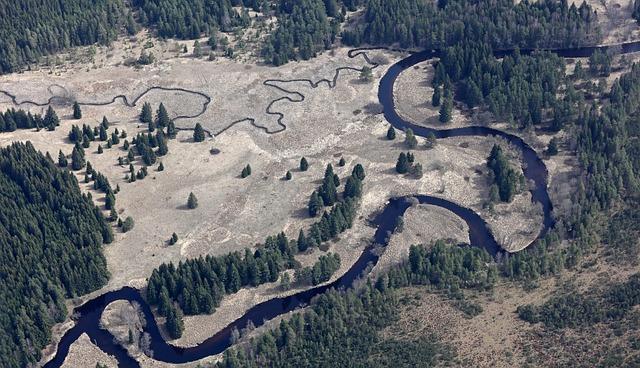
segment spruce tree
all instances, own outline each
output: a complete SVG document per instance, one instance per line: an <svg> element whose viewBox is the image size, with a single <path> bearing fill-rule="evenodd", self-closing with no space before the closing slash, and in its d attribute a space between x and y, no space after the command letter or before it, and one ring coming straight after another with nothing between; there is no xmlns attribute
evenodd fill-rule
<svg viewBox="0 0 640 368"><path fill-rule="evenodd" d="M299 166L300 171L304 171L303 172L308 170L309 165L306 158L304 157L302 157L300 161L300 165Z"/></svg>
<svg viewBox="0 0 640 368"><path fill-rule="evenodd" d="M144 124L149 124L153 122L152 111L151 105L147 102L146 101L143 105L142 110L139 117L140 122Z"/></svg>
<svg viewBox="0 0 640 368"><path fill-rule="evenodd" d="M164 171L164 167L163 162L160 162L158 166L157 171L160 171L158 172Z"/></svg>
<svg viewBox="0 0 640 368"><path fill-rule="evenodd" d="M311 196L308 205L308 211L310 216L312 217L316 217L323 206L323 205L317 191L314 191Z"/></svg>
<svg viewBox="0 0 640 368"><path fill-rule="evenodd" d="M285 180L289 181L290 180L292 179L292 173L289 171L287 171L285 175Z"/></svg>
<svg viewBox="0 0 640 368"><path fill-rule="evenodd" d="M56 113L53 108L49 106L46 112L43 122L44 126L50 131L56 130L55 129L55 127L59 126L59 119Z"/></svg>
<svg viewBox="0 0 640 368"><path fill-rule="evenodd" d="M101 123L101 127L105 129L105 130L109 128L110 124L106 116L103 116L102 122Z"/></svg>
<svg viewBox="0 0 640 368"><path fill-rule="evenodd" d="M97 152L98 154L102 154L103 153L103 149L101 145L98 145Z"/></svg>
<svg viewBox="0 0 640 368"><path fill-rule="evenodd" d="M157 127L163 128L168 126L171 119L170 119L167 111L163 103L160 103L159 107L156 114L156 120L155 122Z"/></svg>
<svg viewBox="0 0 640 368"><path fill-rule="evenodd" d="M198 207L198 201L196 197L193 192L191 192L188 197L187 206L190 209L194 209Z"/></svg>
<svg viewBox="0 0 640 368"><path fill-rule="evenodd" d="M58 161L58 165L63 168L68 166L68 162L66 157L62 151L60 149L59 154Z"/></svg>
<svg viewBox="0 0 640 368"><path fill-rule="evenodd" d="M409 149L413 149L417 147L417 140L413 131L411 128L407 128L405 132L405 143Z"/></svg>
<svg viewBox="0 0 640 368"><path fill-rule="evenodd" d="M358 180L363 181L365 178L365 173L364 169L362 165L358 163L358 164L355 165L353 170L352 171L352 176L356 177Z"/></svg>
<svg viewBox="0 0 640 368"><path fill-rule="evenodd" d="M399 156L396 165L396 172L403 174L407 173L409 169L409 162L405 153L403 151Z"/></svg>
<svg viewBox="0 0 640 368"><path fill-rule="evenodd" d="M84 155L79 151L77 147L74 147L71 157L72 159L72 170L76 171L82 169L85 165Z"/></svg>
<svg viewBox="0 0 640 368"><path fill-rule="evenodd" d="M386 136L388 140L394 140L396 137L396 132L394 127L390 125L387 131L387 132Z"/></svg>
<svg viewBox="0 0 640 368"><path fill-rule="evenodd" d="M194 128L193 137L194 142L203 142L205 139L205 133L203 128L201 124L197 122Z"/></svg>
<svg viewBox="0 0 640 368"><path fill-rule="evenodd" d="M448 123L451 121L452 117L452 110L453 106L452 99L450 98L445 98L442 104L441 105L439 113L439 121L444 124Z"/></svg>
<svg viewBox="0 0 640 368"><path fill-rule="evenodd" d="M344 167L346 164L346 159L345 161L344 157L341 157L338 163L339 168L340 167Z"/></svg>
<svg viewBox="0 0 640 368"><path fill-rule="evenodd" d="M82 112L80 106L76 100L73 105L73 118L77 120L82 118Z"/></svg>
<svg viewBox="0 0 640 368"><path fill-rule="evenodd" d="M441 105L441 90L439 86L437 86L434 88L434 92L432 98L432 106L436 107Z"/></svg>

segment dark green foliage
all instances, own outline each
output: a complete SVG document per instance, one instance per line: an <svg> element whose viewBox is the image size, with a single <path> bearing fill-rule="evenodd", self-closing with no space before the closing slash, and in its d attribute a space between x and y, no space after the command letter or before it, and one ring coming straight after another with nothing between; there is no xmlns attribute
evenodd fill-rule
<svg viewBox="0 0 640 368"><path fill-rule="evenodd" d="M251 172L251 167L248 163L243 169L241 172L241 178L246 178L251 175L252 171Z"/></svg>
<svg viewBox="0 0 640 368"><path fill-rule="evenodd" d="M408 162L407 155L403 152L401 152L398 158L395 169L397 170L395 171L401 174L404 174L408 172L410 167L410 163Z"/></svg>
<svg viewBox="0 0 640 368"><path fill-rule="evenodd" d="M144 124L148 124L149 125L153 123L152 109L150 104L146 101L143 105L139 118L139 121Z"/></svg>
<svg viewBox="0 0 640 368"><path fill-rule="evenodd" d="M197 122L194 128L193 137L194 142L203 142L205 139L205 133L203 128L201 124Z"/></svg>
<svg viewBox="0 0 640 368"><path fill-rule="evenodd" d="M388 140L394 140L396 137L396 132L393 126L389 126L389 129L387 130L387 134L386 136Z"/></svg>
<svg viewBox="0 0 640 368"><path fill-rule="evenodd" d="M125 233L133 229L135 223L132 217L128 216L127 216L122 224L121 229L123 233Z"/></svg>
<svg viewBox="0 0 640 368"><path fill-rule="evenodd" d="M157 169L159 172L164 171L165 168L164 167L163 162L160 162Z"/></svg>
<svg viewBox="0 0 640 368"><path fill-rule="evenodd" d="M317 285L329 280L334 273L340 268L341 261L339 255L334 253L327 253L329 254L320 256L317 262L311 267L307 267L296 270L295 277L295 282L300 285Z"/></svg>
<svg viewBox="0 0 640 368"><path fill-rule="evenodd" d="M442 98L441 94L441 90L440 86L436 85L434 88L434 92L432 98L432 102L431 102L434 107L440 106L441 102L441 98Z"/></svg>
<svg viewBox="0 0 640 368"><path fill-rule="evenodd" d="M169 335L172 339L177 339L181 337L184 330L184 325L182 319L182 314L179 309L172 305L171 303L170 306L165 314L166 320L165 326L167 331Z"/></svg>
<svg viewBox="0 0 640 368"><path fill-rule="evenodd" d="M310 199L308 205L308 212L311 217L313 217L317 216L321 209L324 205L321 198L315 190L310 197Z"/></svg>
<svg viewBox="0 0 640 368"><path fill-rule="evenodd" d="M156 29L159 36L163 38L170 38L191 39L200 38L202 34L212 35L217 30L230 31L235 27L248 25L248 19L244 16L239 15L231 6L238 5L238 1L222 0L211 1L199 0L135 0L131 3L140 12L139 16L142 23Z"/></svg>
<svg viewBox="0 0 640 368"><path fill-rule="evenodd" d="M439 121L444 124L451 122L452 114L453 103L451 98L445 98L443 102L441 103L439 113Z"/></svg>
<svg viewBox="0 0 640 368"><path fill-rule="evenodd" d="M107 45L118 35L124 22L126 10L123 1L117 0L71 0L62 2L54 1L24 0L22 1L3 1L0 5L2 12L0 21L0 74L21 70L25 65L32 64L41 59L43 55L51 54L72 46L89 45L96 43Z"/></svg>
<svg viewBox="0 0 640 368"><path fill-rule="evenodd" d="M339 168L340 167L344 167L346 164L346 159L345 161L344 157L341 157L338 163Z"/></svg>
<svg viewBox="0 0 640 368"><path fill-rule="evenodd" d="M635 20L640 21L640 0L635 0L633 6L633 11L632 15Z"/></svg>
<svg viewBox="0 0 640 368"><path fill-rule="evenodd" d="M0 265L3 275L0 291L0 323L3 333L0 339L0 367L25 367L39 360L41 350L49 341L53 324L64 320L66 314L65 299L88 293L102 287L108 279L106 261L101 251L101 244L112 240L111 230L99 211L88 197L81 194L74 174L59 169L43 155L38 153L29 142L25 144L16 143L0 150L0 245Z"/></svg>
<svg viewBox="0 0 640 368"><path fill-rule="evenodd" d="M589 69L590 73L594 76L602 76L607 77L611 72L611 57L608 53L597 50L589 57Z"/></svg>
<svg viewBox="0 0 640 368"><path fill-rule="evenodd" d="M338 197L336 186L335 175L331 164L328 164L326 169L324 178L321 186L318 191L319 196L321 197L323 202L325 206L332 206L337 201Z"/></svg>
<svg viewBox="0 0 640 368"><path fill-rule="evenodd" d="M602 322L619 320L640 303L640 274L634 274L627 281L615 284L598 295L592 295L581 293L571 292L553 297L542 305L538 307L530 305L521 306L517 309L520 318L531 323L541 322L551 328L559 328L587 326Z"/></svg>
<svg viewBox="0 0 640 368"><path fill-rule="evenodd" d="M551 139L549 143L546 151L548 155L553 156L557 155L558 153L558 145L559 139L555 137Z"/></svg>
<svg viewBox="0 0 640 368"><path fill-rule="evenodd" d="M300 161L299 167L300 171L304 171L303 172L308 170L309 165L306 158L304 157L302 157Z"/></svg>
<svg viewBox="0 0 640 368"><path fill-rule="evenodd" d="M59 152L58 165L63 168L67 167L68 166L68 162L65 154L60 150Z"/></svg>
<svg viewBox="0 0 640 368"><path fill-rule="evenodd" d="M496 144L493 147L490 155L487 160L487 165L492 171L494 180L498 188L500 200L504 202L511 202L513 198L520 190L520 186L524 179L521 174L518 174L514 169L510 167L508 159L500 146Z"/></svg>
<svg viewBox="0 0 640 368"><path fill-rule="evenodd" d="M578 8L563 1L547 0L543 1L514 3L510 0L500 0L489 2L463 1L459 0L447 1L447 6L438 7L437 1L405 0L369 0L363 21L356 27L343 32L342 42L351 45L369 44L376 45L399 43L404 48L418 47L428 49L441 48L458 43L464 40L485 42L496 48L509 48L562 47L579 46L597 43L600 38L600 33L595 12L585 3ZM536 24L535 31L530 25Z"/></svg>
<svg viewBox="0 0 640 368"><path fill-rule="evenodd" d="M84 151L81 147L76 145L73 150L71 155L72 159L72 164L71 166L74 171L82 169L85 165L85 156Z"/></svg>
<svg viewBox="0 0 640 368"><path fill-rule="evenodd" d="M353 176L359 180L362 181L365 179L365 173L364 169L362 165L358 163L358 165L357 163L352 171L352 176Z"/></svg>
<svg viewBox="0 0 640 368"><path fill-rule="evenodd" d="M156 126L161 127L161 128L168 127L171 120L169 117L168 113L163 103L160 103L160 104L156 113L156 117L155 122Z"/></svg>
<svg viewBox="0 0 640 368"><path fill-rule="evenodd" d="M158 130L156 134L156 141L158 148L156 152L157 157L158 156L163 156L167 154L168 152L167 138L164 135L162 130Z"/></svg>
<svg viewBox="0 0 640 368"><path fill-rule="evenodd" d="M53 131L58 126L59 126L60 121L57 115L57 114L51 106L49 106L47 110L43 119L43 124L49 131Z"/></svg>
<svg viewBox="0 0 640 368"><path fill-rule="evenodd" d="M79 102L74 102L73 107L73 118L77 120L82 118L82 112L79 104L77 103Z"/></svg>
<svg viewBox="0 0 640 368"><path fill-rule="evenodd" d="M171 237L169 241L169 245L175 245L177 243L178 239L178 237L176 233L174 232Z"/></svg>
<svg viewBox="0 0 640 368"><path fill-rule="evenodd" d="M278 5L278 27L268 39L262 51L263 58L276 66L285 64L291 60L298 59L306 60L316 56L317 52L330 47L334 40L338 25L330 25L326 13L325 7L322 0L281 0Z"/></svg>
<svg viewBox="0 0 640 368"><path fill-rule="evenodd" d="M292 179L292 173L289 171L287 171L285 175L285 180L289 181L290 180Z"/></svg>
<svg viewBox="0 0 640 368"><path fill-rule="evenodd" d="M414 133L412 129L408 128L405 132L405 144L409 149L413 149L416 148L418 143Z"/></svg>
<svg viewBox="0 0 640 368"><path fill-rule="evenodd" d="M187 206L190 209L194 209L198 207L198 201L196 197L193 192L191 192L188 197Z"/></svg>

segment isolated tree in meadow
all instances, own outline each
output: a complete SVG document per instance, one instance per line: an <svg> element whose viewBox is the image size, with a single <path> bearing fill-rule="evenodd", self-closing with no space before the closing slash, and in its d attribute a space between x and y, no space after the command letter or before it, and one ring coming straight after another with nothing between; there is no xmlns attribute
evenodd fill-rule
<svg viewBox="0 0 640 368"><path fill-rule="evenodd" d="M105 117L107 116L103 116L103 118L101 124L101 128L102 126L105 130L109 128L110 124L107 118Z"/></svg>
<svg viewBox="0 0 640 368"><path fill-rule="evenodd" d="M201 124L197 122L194 128L193 136L194 142L203 142L205 139L205 133L203 128Z"/></svg>
<svg viewBox="0 0 640 368"><path fill-rule="evenodd" d="M163 103L160 103L156 115L156 126L163 128L168 126L171 119L170 119L167 111Z"/></svg>
<svg viewBox="0 0 640 368"><path fill-rule="evenodd" d="M307 171L309 166L307 159L304 157L302 157L300 161L300 166L299 164L300 171Z"/></svg>
<svg viewBox="0 0 640 368"><path fill-rule="evenodd" d="M251 167L248 163L243 169L241 173L241 177L244 178L245 178L251 175L252 172Z"/></svg>
<svg viewBox="0 0 640 368"><path fill-rule="evenodd" d="M396 137L396 132L394 127L390 125L387 131L387 132L386 136L388 140L394 140Z"/></svg>
<svg viewBox="0 0 640 368"><path fill-rule="evenodd" d="M285 179L288 181L292 179L292 173L289 171L287 171L285 175Z"/></svg>
<svg viewBox="0 0 640 368"><path fill-rule="evenodd" d="M153 122L152 109L152 108L150 104L151 103L145 102L142 107L141 114L140 112L139 120L141 123L148 124L152 122Z"/></svg>
<svg viewBox="0 0 640 368"><path fill-rule="evenodd" d="M396 172L401 173L399 174L404 174L408 172L410 164L407 158L407 156L403 151L399 156L396 165Z"/></svg>
<svg viewBox="0 0 640 368"><path fill-rule="evenodd" d="M343 167L346 165L346 159L345 161L344 157L341 157L338 163L338 166Z"/></svg>
<svg viewBox="0 0 640 368"><path fill-rule="evenodd" d="M413 149L417 147L417 140L413 131L411 128L407 128L405 132L405 143L409 149Z"/></svg>
<svg viewBox="0 0 640 368"><path fill-rule="evenodd" d="M130 215L129 217L128 215L122 224L122 232L125 233L133 229L133 228L135 224L133 219Z"/></svg>
<svg viewBox="0 0 640 368"><path fill-rule="evenodd" d="M169 241L169 245L175 245L177 243L178 239L178 237L176 233L174 232L171 237Z"/></svg>
<svg viewBox="0 0 640 368"><path fill-rule="evenodd" d="M194 209L198 207L198 201L196 197L193 192L191 192L188 197L187 206L190 209Z"/></svg>
<svg viewBox="0 0 640 368"><path fill-rule="evenodd" d="M97 152L98 154L102 154L103 152L103 150L102 145L98 145Z"/></svg>
<svg viewBox="0 0 640 368"><path fill-rule="evenodd" d="M368 66L364 66L361 71L360 73L360 77L359 77L361 81L367 82L367 83L372 81L373 80L373 76L372 69Z"/></svg>
<svg viewBox="0 0 640 368"><path fill-rule="evenodd" d="M162 162L160 162L158 166L157 171L162 172L160 171L164 171L164 166Z"/></svg>
<svg viewBox="0 0 640 368"><path fill-rule="evenodd" d="M81 108L78 102L76 100L73 105L73 118L77 120L82 118L82 113Z"/></svg>
<svg viewBox="0 0 640 368"><path fill-rule="evenodd" d="M177 131L175 125L173 121L169 121L168 125L167 126L167 135L169 139L175 139L177 135Z"/></svg>

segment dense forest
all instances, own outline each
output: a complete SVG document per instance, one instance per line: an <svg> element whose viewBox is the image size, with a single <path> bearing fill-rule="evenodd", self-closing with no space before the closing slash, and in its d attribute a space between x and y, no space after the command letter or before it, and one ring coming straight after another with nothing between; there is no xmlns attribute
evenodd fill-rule
<svg viewBox="0 0 640 368"><path fill-rule="evenodd" d="M0 365L4 367L24 367L39 360L41 350L49 341L53 324L62 321L66 316L65 299L85 294L97 289L107 282L108 276L105 259L102 253L102 244L111 242L113 236L109 227L99 210L86 195L81 194L76 179L72 173L58 169L55 164L34 149L30 142L16 143L0 150L0 248L0 273L2 280L0 291L0 325L4 332L0 338Z"/></svg>
<svg viewBox="0 0 640 368"><path fill-rule="evenodd" d="M3 0L0 4L0 74L9 73L19 70L22 66L36 62L41 56L57 52L69 47L96 44L107 44L124 31L129 12L126 8L122 0L77 0L63 1L23 0L19 1Z"/></svg>
<svg viewBox="0 0 640 368"><path fill-rule="evenodd" d="M397 43L404 47L442 48L459 43L464 40L482 42L496 48L506 48L565 47L592 44L600 39L600 34L595 13L586 2L577 8L573 3L570 7L566 1L547 0L532 2L523 1L516 4L510 0L483 1L457 0L424 1L420 0L369 0L366 4L366 10L363 21L352 28L343 32L343 43L356 46L362 44L381 45Z"/></svg>

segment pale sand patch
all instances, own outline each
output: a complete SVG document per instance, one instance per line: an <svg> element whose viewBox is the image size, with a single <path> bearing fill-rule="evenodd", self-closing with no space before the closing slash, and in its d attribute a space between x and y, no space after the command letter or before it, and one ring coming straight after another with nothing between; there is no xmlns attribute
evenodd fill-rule
<svg viewBox="0 0 640 368"><path fill-rule="evenodd" d="M85 334L82 334L71 346L68 354L62 366L64 368L95 367L97 363L103 364L110 368L114 368L118 366L117 362L115 358L106 354L91 342L89 337Z"/></svg>

